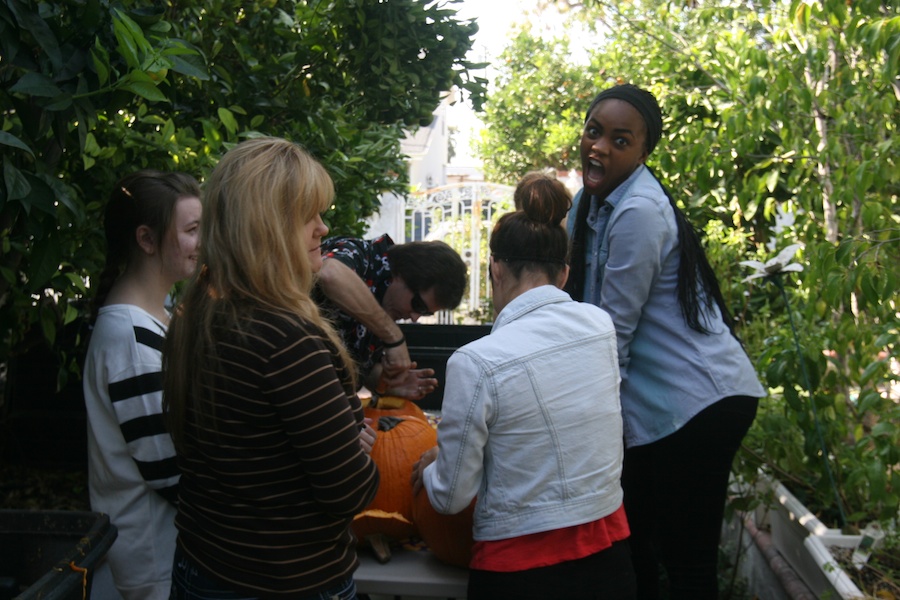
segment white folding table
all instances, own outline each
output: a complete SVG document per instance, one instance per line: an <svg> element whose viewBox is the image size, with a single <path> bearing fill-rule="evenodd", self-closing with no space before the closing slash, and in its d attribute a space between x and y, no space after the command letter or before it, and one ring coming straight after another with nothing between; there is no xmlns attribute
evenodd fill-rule
<svg viewBox="0 0 900 600"><path fill-rule="evenodd" d="M384 564L378 562L370 550L361 548L359 552L360 566L354 574L358 592L362 594L381 594L399 597L407 596L454 599L465 599L469 570L441 563L429 550L413 550L402 548L392 548L392 555L390 561Z"/></svg>

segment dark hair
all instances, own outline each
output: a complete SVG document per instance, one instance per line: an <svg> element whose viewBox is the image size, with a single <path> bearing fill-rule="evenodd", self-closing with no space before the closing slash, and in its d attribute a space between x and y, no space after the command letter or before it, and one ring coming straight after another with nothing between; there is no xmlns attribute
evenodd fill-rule
<svg viewBox="0 0 900 600"><path fill-rule="evenodd" d="M554 177L538 172L532 172L525 175L517 186L514 197L518 211L503 215L494 226L490 241L490 248L494 259L504 261L515 278L519 278L524 270L544 272L552 281L556 279L567 263L568 253L568 237L562 222L571 207L571 195L562 183Z"/></svg>
<svg viewBox="0 0 900 600"><path fill-rule="evenodd" d="M458 253L445 243L440 241L416 241L403 244L396 244L388 249L387 255L392 275L399 275L411 291L422 292L434 288L435 301L444 309L454 309L460 304L467 284L467 266Z"/></svg>
<svg viewBox="0 0 900 600"><path fill-rule="evenodd" d="M702 322L703 313L710 314L714 305L718 307L724 322L734 335L733 320L723 298L717 278L708 260L698 234L668 190L648 167L651 174L663 190L674 212L677 227L679 244L679 260L677 294L683 317L690 328L702 333L710 333ZM614 98L629 102L641 114L646 126L645 146L649 155L661 136L662 112L652 94L634 85L627 84L613 87L600 93L593 101L587 114L586 121L594 107L601 101ZM587 217L591 203L591 197L581 197L573 230L572 253L572 267L566 289L575 300L583 300L584 290L585 265L584 260Z"/></svg>
<svg viewBox="0 0 900 600"><path fill-rule="evenodd" d="M533 200L545 202L558 199L557 197L565 197L567 202L571 203L571 196L563 183L553 175L540 171L532 171L525 174L519 181L514 192L514 204L516 210L522 210L527 208L527 204Z"/></svg>
<svg viewBox="0 0 900 600"><path fill-rule="evenodd" d="M146 169L125 176L116 183L105 208L104 225L106 244L106 263L101 274L92 306L92 318L96 318L97 311L102 306L114 283L132 260L137 249L136 230L143 225L154 231L159 239L167 232L178 200L187 197L200 197L200 188L196 179L190 175L178 172L168 172Z"/></svg>

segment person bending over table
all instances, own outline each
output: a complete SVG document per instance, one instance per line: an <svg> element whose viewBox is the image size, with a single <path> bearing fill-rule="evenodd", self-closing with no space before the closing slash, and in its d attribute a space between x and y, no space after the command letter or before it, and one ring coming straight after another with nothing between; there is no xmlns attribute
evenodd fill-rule
<svg viewBox="0 0 900 600"><path fill-rule="evenodd" d="M418 369L411 361L404 336L396 321L406 318L415 322L421 317L456 308L461 301L467 282L467 269L459 254L445 243L438 241L425 241L395 244L387 233L371 240L348 237L336 237L325 240L322 246L323 264L314 296L326 315L335 323L345 344L358 365L360 373L360 383L373 392L373 396L390 395L419 400L435 389L438 384L432 369Z"/></svg>

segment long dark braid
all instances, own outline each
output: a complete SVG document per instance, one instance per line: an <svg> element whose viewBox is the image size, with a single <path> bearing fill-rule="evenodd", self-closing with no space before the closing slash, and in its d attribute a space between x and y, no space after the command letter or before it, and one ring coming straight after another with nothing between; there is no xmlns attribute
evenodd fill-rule
<svg viewBox="0 0 900 600"><path fill-rule="evenodd" d="M675 215L679 244L679 259L677 293L683 317L690 328L705 334L712 333L702 324L701 313L711 313L714 305L718 306L722 319L733 335L735 334L733 319L723 297L717 277L709 262L697 231L677 204L668 189L648 167L650 172L660 185L669 201Z"/></svg>
<svg viewBox="0 0 900 600"><path fill-rule="evenodd" d="M570 254L570 275L564 288L574 300L584 301L586 263L585 262L587 219L590 208L592 197L582 193L576 211Z"/></svg>

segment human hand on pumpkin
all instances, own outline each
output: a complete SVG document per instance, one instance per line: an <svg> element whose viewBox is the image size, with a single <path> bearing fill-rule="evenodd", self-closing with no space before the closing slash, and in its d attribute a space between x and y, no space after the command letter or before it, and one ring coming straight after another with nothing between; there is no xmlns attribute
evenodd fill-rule
<svg viewBox="0 0 900 600"><path fill-rule="evenodd" d="M364 418L363 428L360 431L360 444L363 450L367 454L371 454L372 449L376 440L377 432L371 425L373 422L373 418Z"/></svg>
<svg viewBox="0 0 900 600"><path fill-rule="evenodd" d="M417 369L414 361L410 369L401 376L396 377L391 380L388 385L388 394L412 400L420 400L437 388L438 384L438 380L434 377L434 370L429 368L423 369Z"/></svg>
<svg viewBox="0 0 900 600"><path fill-rule="evenodd" d="M414 497L423 488L423 474L426 467L435 461L438 455L438 447L436 446L422 453L419 460L413 464L411 476L411 482Z"/></svg>

